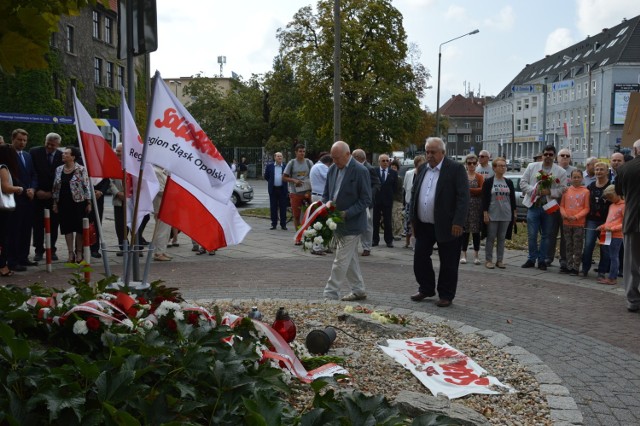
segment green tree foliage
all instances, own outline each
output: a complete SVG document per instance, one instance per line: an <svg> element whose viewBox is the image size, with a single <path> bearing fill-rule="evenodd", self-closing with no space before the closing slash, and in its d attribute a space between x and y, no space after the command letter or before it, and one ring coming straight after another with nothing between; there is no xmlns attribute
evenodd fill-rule
<svg viewBox="0 0 640 426"><path fill-rule="evenodd" d="M416 64L407 45L401 14L388 0L343 0L341 7L341 22L342 138L354 146L362 147L371 152L388 150L392 143L403 146L411 142L410 138L421 118L421 111L418 99L422 97L429 75L423 65ZM327 148L331 145L333 137L333 49L334 45L333 0L319 0L315 14L310 6L301 8L286 28L278 31L280 51L285 65L293 70L297 79L302 101L301 115L307 126L312 129L321 146Z"/></svg>
<svg viewBox="0 0 640 426"><path fill-rule="evenodd" d="M78 15L81 8L90 5L95 5L98 0L2 0L0 4L0 73L13 73L18 69L40 69L49 67L45 56L49 49L49 41L52 33L57 31L60 15ZM102 0L103 4L108 4L108 0Z"/></svg>
<svg viewBox="0 0 640 426"><path fill-rule="evenodd" d="M258 77L254 76L247 82L236 80L231 80L231 89L226 93L220 86L217 79L197 76L190 82L185 91L194 101L186 107L210 138L216 145L237 147L248 146L261 146L265 144L269 136L269 132L264 104L265 95Z"/></svg>

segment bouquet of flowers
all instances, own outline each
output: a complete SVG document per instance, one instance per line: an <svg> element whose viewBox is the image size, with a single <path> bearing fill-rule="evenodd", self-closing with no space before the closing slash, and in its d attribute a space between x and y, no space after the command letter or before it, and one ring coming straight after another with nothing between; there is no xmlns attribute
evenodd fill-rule
<svg viewBox="0 0 640 426"><path fill-rule="evenodd" d="M536 184L538 190L545 189L550 189L553 183L559 184L560 180L558 178L554 177L552 173L547 173L542 169L536 174L537 186Z"/></svg>
<svg viewBox="0 0 640 426"><path fill-rule="evenodd" d="M333 239L335 238L334 233L339 223L343 221L340 213L331 202L324 204L317 202L310 205L305 212L305 222L303 225L301 239L303 243L303 249L317 253L321 253L328 249Z"/></svg>

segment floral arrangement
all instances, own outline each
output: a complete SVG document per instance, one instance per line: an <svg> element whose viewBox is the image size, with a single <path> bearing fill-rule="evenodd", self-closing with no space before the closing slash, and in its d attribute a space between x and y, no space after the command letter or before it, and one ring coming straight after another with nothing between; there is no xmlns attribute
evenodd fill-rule
<svg viewBox="0 0 640 426"><path fill-rule="evenodd" d="M394 324L401 325L405 326L409 324L410 320L406 317L401 315L396 315L388 312L376 311L370 309L359 305L355 306L349 306L351 305L345 307L344 312L349 313L354 313L369 314L372 319L379 322L383 324Z"/></svg>
<svg viewBox="0 0 640 426"><path fill-rule="evenodd" d="M334 232L337 228L338 224L343 221L340 211L338 211L333 203L328 203L324 205L320 203L314 203L308 207L308 211L305 210L305 217L312 217L316 209L323 209L307 226L302 235L303 249L315 252L322 252L328 249L335 238Z"/></svg>
<svg viewBox="0 0 640 426"><path fill-rule="evenodd" d="M559 178L554 177L552 173L548 173L541 169L536 175L537 185L538 189L550 189L553 183L559 184L560 182Z"/></svg>

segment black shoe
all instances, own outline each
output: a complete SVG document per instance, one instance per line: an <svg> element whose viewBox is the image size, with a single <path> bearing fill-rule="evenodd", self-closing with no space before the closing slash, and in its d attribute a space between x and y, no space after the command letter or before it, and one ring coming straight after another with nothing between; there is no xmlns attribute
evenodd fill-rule
<svg viewBox="0 0 640 426"><path fill-rule="evenodd" d="M588 271L581 270L579 274L580 276L585 278L588 277Z"/></svg>
<svg viewBox="0 0 640 426"><path fill-rule="evenodd" d="M13 267L10 267L11 270L19 272L23 272L27 270L27 267L23 265L17 265Z"/></svg>
<svg viewBox="0 0 640 426"><path fill-rule="evenodd" d="M42 261L43 259L43 254L41 253L36 253L33 258L35 262Z"/></svg>
<svg viewBox="0 0 640 426"><path fill-rule="evenodd" d="M535 267L535 262L531 260L528 260L520 267L525 268L531 268Z"/></svg>
<svg viewBox="0 0 640 426"><path fill-rule="evenodd" d="M630 312L636 312L640 311L640 307L629 307L626 309Z"/></svg>
<svg viewBox="0 0 640 426"><path fill-rule="evenodd" d="M277 229L276 228L276 227L277 226L273 225L268 229L273 230Z"/></svg>
<svg viewBox="0 0 640 426"><path fill-rule="evenodd" d="M24 266L38 266L38 262L32 261L27 260L27 261L21 264Z"/></svg>
<svg viewBox="0 0 640 426"><path fill-rule="evenodd" d="M59 259L57 255L58 254L53 253L52 256L52 261L58 261Z"/></svg>
<svg viewBox="0 0 640 426"><path fill-rule="evenodd" d="M547 269L547 267L546 262L539 262L538 265L538 269L544 271L548 270Z"/></svg>
<svg viewBox="0 0 640 426"><path fill-rule="evenodd" d="M286 231L287 230L288 230L286 226L281 226L281 229Z"/></svg>
<svg viewBox="0 0 640 426"><path fill-rule="evenodd" d="M102 258L102 257L101 253L97 252L91 252L91 257L94 258Z"/></svg>
<svg viewBox="0 0 640 426"><path fill-rule="evenodd" d="M146 246L148 246L150 243L146 240L143 238L141 238L141 243L139 244Z"/></svg>
<svg viewBox="0 0 640 426"><path fill-rule="evenodd" d="M571 276L577 276L579 275L579 271L576 269L571 269L569 273L570 273Z"/></svg>
<svg viewBox="0 0 640 426"><path fill-rule="evenodd" d="M379 243L375 242L373 242L372 245L374 247L379 245Z"/></svg>
<svg viewBox="0 0 640 426"><path fill-rule="evenodd" d="M563 274L567 274L571 273L571 270L566 267L561 267L559 272Z"/></svg>
<svg viewBox="0 0 640 426"><path fill-rule="evenodd" d="M388 243L386 246L389 248L394 248L394 245L392 243Z"/></svg>

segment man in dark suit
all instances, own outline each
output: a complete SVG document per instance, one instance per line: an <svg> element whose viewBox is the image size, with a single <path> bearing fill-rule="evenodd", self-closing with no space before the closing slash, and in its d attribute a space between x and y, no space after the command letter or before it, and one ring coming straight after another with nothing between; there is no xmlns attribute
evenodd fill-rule
<svg viewBox="0 0 640 426"><path fill-rule="evenodd" d="M435 295L436 279L431 258L435 242L437 243L440 263L440 271L437 284L439 299L436 305L440 307L449 307L456 294L460 253L460 240L468 211L470 194L467 174L462 164L445 157L446 147L441 138L429 137L425 147L427 163L421 168L412 188L411 209L411 218L416 240L414 255L414 273L419 286L418 292L410 297L415 302Z"/></svg>
<svg viewBox="0 0 640 426"><path fill-rule="evenodd" d="M38 184L37 177L33 164L32 159L28 152L24 152L28 139L28 132L23 129L15 129L12 133L12 145L16 151L18 159L19 179L14 184L23 188L22 194L15 196L16 204L16 208L11 215L7 249L8 257L7 261L9 268L15 271L25 271L27 266L37 266L37 262L29 261L28 257L30 249L31 235L33 223L33 214L34 210L33 203L36 188Z"/></svg>
<svg viewBox="0 0 640 426"><path fill-rule="evenodd" d="M283 174L285 166L282 153L276 152L274 155L274 162L269 164L265 167L264 178L268 184L268 191L270 203L271 230L275 230L279 220L281 228L287 230L286 223L287 221L286 216L288 204L288 193L287 184L283 179Z"/></svg>
<svg viewBox="0 0 640 426"><path fill-rule="evenodd" d="M368 169L351 157L349 145L342 141L334 142L331 151L333 163L328 172L326 184L322 198L322 202L332 201L341 215L344 222L338 223L335 231L338 241L331 273L324 290L324 298L338 300L340 289L344 283L350 288L351 292L340 299L346 301L362 300L366 298L365 286L360 269L358 255L358 248L360 237L367 225L367 208L371 202L371 187Z"/></svg>
<svg viewBox="0 0 640 426"><path fill-rule="evenodd" d="M353 158L367 168L370 175L370 179L372 195L371 203L368 207L367 212L367 227L361 238L361 244L363 249L362 256L369 256L371 251L373 234L373 207L376 195L380 187L380 179L378 173L378 169L370 165L366 160L366 154L364 150L360 149L355 149L352 153Z"/></svg>
<svg viewBox="0 0 640 426"><path fill-rule="evenodd" d="M615 183L616 193L624 197L625 204L623 230L624 238L624 249L623 280L627 298L627 308L631 313L640 311L640 186L638 182L640 178L640 139L633 144L634 159L619 167Z"/></svg>
<svg viewBox="0 0 640 426"><path fill-rule="evenodd" d="M378 246L380 238L379 231L381 218L382 218L384 227L384 237L387 247L392 248L393 244L392 213L394 194L396 190L398 177L397 172L389 167L390 163L389 157L385 154L381 154L378 159L380 166L378 170L380 181L380 188L374 200L373 219L373 229L372 246Z"/></svg>
<svg viewBox="0 0 640 426"><path fill-rule="evenodd" d="M49 209L50 213L50 233L52 253L52 260L58 260L56 253L56 243L58 235L58 214L53 212L52 206L53 202L52 197L52 189L56 168L62 164L62 153L58 149L61 143L61 136L56 133L50 133L46 135L44 146L33 147L29 152L32 158L34 168L37 175L37 179L38 185L35 189L33 232L33 245L35 249L34 261L39 261L43 259L45 250L44 245L44 217L45 209Z"/></svg>

